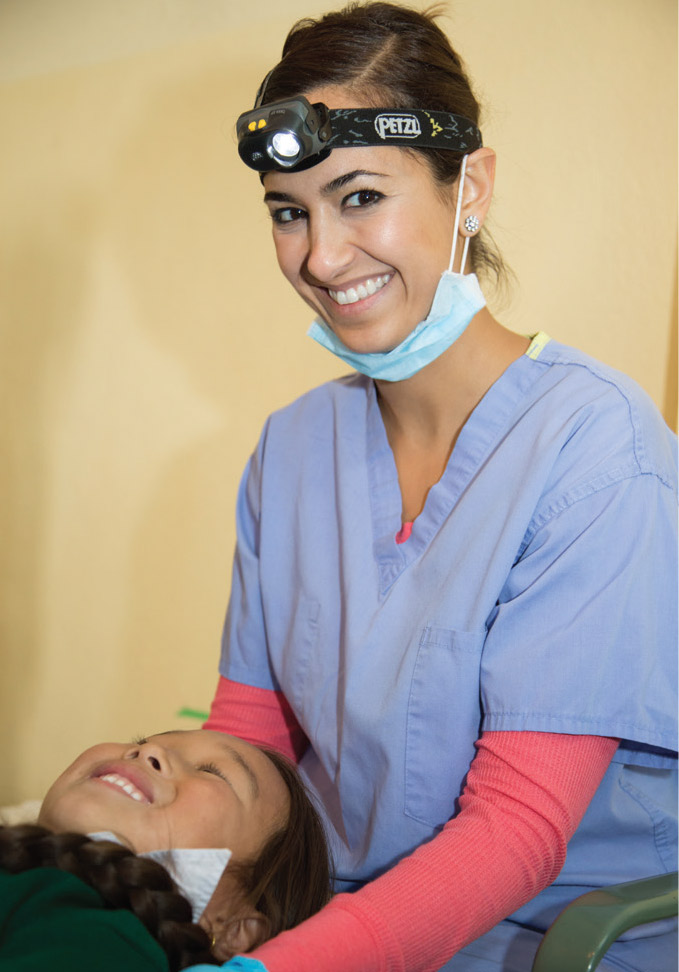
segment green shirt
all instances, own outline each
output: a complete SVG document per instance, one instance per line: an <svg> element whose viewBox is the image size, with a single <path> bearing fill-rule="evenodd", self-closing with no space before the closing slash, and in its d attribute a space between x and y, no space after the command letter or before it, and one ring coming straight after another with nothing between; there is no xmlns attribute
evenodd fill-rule
<svg viewBox="0 0 679 972"><path fill-rule="evenodd" d="M133 913L124 909L106 909L100 896L94 889L69 873L53 868L36 868L14 875L0 870L0 972L133 972L168 972L169 967L165 953Z"/></svg>

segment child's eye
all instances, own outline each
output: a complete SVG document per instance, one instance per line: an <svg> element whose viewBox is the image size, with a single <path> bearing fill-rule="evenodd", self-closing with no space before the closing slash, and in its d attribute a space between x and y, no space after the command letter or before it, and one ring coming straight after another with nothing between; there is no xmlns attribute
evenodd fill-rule
<svg viewBox="0 0 679 972"><path fill-rule="evenodd" d="M196 768L200 771L209 773L217 776L226 782L228 782L226 777L219 768L214 763L210 762L210 763L201 764Z"/></svg>
<svg viewBox="0 0 679 972"><path fill-rule="evenodd" d="M355 192L345 198L344 205L351 208L360 208L372 205L378 202L383 198L383 194L377 191L368 189L364 189Z"/></svg>
<svg viewBox="0 0 679 972"><path fill-rule="evenodd" d="M132 741L134 745L140 746L145 745L148 741L149 740L145 737L137 736Z"/></svg>
<svg viewBox="0 0 679 972"><path fill-rule="evenodd" d="M296 221L304 219L306 216L306 212L302 209L289 207L273 210L271 213L271 217L274 222L280 225L289 224Z"/></svg>

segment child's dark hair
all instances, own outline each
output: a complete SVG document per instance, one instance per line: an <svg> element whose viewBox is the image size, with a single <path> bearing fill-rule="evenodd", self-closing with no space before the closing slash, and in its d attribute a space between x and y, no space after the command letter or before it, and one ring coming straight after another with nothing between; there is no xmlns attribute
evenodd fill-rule
<svg viewBox="0 0 679 972"><path fill-rule="evenodd" d="M481 110L461 59L435 21L439 8L420 11L389 2L351 3L343 8L326 14L318 19L305 18L293 25L284 43L281 60L267 79L263 103L291 98L320 87L339 86L351 89L370 106L402 109L425 108L461 114L478 125ZM457 180L463 155L449 150L422 148L411 150L424 155L437 182L445 187ZM505 271L502 259L483 230L472 238L470 248L472 269L488 271L499 282Z"/></svg>
<svg viewBox="0 0 679 972"><path fill-rule="evenodd" d="M40 867L54 867L75 875L98 892L107 908L130 910L139 918L166 953L171 972L199 963L221 964L211 953L209 937L201 926L193 922L191 904L179 891L165 868L153 860L137 856L133 851L111 841L96 841L78 833L55 833L37 825L25 824L0 828L0 868L14 874ZM234 870L244 896L267 920L267 938L292 927L318 911L330 898L330 870L324 831L319 817L293 765L278 753L264 750L282 776L291 798L287 822L269 837L255 862L235 865Z"/></svg>
<svg viewBox="0 0 679 972"><path fill-rule="evenodd" d="M296 767L285 757L274 750L258 747L272 761L286 785L290 799L290 808L286 824L271 836L255 861L248 865L238 865L241 888L248 902L268 920L268 938L295 926L318 911L330 900L332 878L330 858L325 834L320 817L299 777Z"/></svg>

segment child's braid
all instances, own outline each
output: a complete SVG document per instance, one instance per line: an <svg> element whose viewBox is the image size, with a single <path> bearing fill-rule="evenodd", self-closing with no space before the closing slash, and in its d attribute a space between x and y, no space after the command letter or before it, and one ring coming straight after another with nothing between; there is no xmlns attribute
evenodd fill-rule
<svg viewBox="0 0 679 972"><path fill-rule="evenodd" d="M24 824L11 827L0 827L0 867L14 874L37 867L54 867L73 874L96 890L108 908L123 908L133 912L166 952L171 972L198 963L218 964L210 951L210 943L206 932L192 921L192 906L180 893L166 869L154 861L140 857L130 850L110 841L94 841L80 833L53 833L40 826Z"/></svg>

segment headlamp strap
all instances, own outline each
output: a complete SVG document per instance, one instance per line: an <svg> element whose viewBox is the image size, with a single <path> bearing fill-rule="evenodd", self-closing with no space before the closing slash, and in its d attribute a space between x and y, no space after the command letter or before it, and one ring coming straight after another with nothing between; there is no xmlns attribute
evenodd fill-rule
<svg viewBox="0 0 679 972"><path fill-rule="evenodd" d="M409 110L379 108L375 109L339 109L329 111L333 134L326 144L328 148L383 144L411 147L439 148L467 153L482 147L482 138L478 127L465 117L447 112L417 109Z"/></svg>
<svg viewBox="0 0 679 972"><path fill-rule="evenodd" d="M261 105L264 98L269 80L275 68L274 66L267 74L260 85L258 89L253 107L253 109L258 109Z"/></svg>

